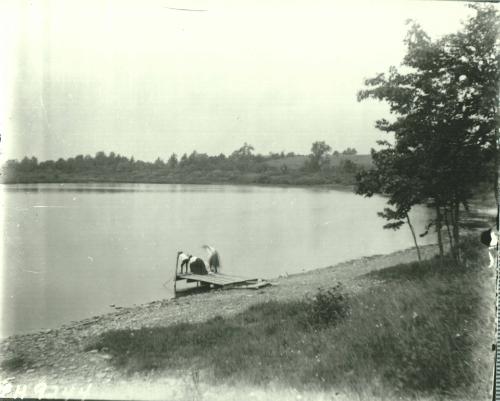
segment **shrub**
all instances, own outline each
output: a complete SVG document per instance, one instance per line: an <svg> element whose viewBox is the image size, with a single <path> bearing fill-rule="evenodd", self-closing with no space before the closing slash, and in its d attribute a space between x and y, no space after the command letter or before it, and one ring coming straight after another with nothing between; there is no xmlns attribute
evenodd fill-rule
<svg viewBox="0 0 500 401"><path fill-rule="evenodd" d="M310 313L308 317L308 322L313 326L325 326L335 324L349 315L350 309L347 297L344 292L341 284L338 283L330 289L319 289L317 293L310 302Z"/></svg>
<svg viewBox="0 0 500 401"><path fill-rule="evenodd" d="M481 267L487 266L488 264L487 248L479 241L479 235L470 235L463 238L459 246L461 257L463 261L466 266Z"/></svg>
<svg viewBox="0 0 500 401"><path fill-rule="evenodd" d="M15 371L31 366L31 361L23 356L18 355L11 358L3 360L1 364L2 369L4 369L8 371Z"/></svg>

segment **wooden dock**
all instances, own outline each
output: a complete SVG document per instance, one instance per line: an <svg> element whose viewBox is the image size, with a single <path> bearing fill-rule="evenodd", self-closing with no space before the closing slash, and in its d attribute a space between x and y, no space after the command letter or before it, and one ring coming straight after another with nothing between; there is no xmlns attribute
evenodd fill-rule
<svg viewBox="0 0 500 401"><path fill-rule="evenodd" d="M176 259L174 282L174 297L177 297L177 281L185 280L188 283L196 283L198 287L203 287L207 289L214 288L230 288L234 287L250 289L258 289L272 284L268 282L268 281L256 278L248 278L215 272L209 272L205 274L183 273L181 267L181 273L178 272L179 252ZM186 265L186 270L188 269Z"/></svg>
<svg viewBox="0 0 500 401"><path fill-rule="evenodd" d="M174 285L174 293L176 293L176 281L184 280L188 283L192 283L196 282L198 286L209 286L215 288L229 288L233 287L254 289L258 289L270 285L267 281L255 278L247 278L219 273L209 273L204 275L188 273L176 274Z"/></svg>

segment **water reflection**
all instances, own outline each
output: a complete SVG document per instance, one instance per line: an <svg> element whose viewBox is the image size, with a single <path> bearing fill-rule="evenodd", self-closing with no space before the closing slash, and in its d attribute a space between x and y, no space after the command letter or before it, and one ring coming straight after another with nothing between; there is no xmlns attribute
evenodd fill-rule
<svg viewBox="0 0 500 401"><path fill-rule="evenodd" d="M175 192L192 192L196 193L215 192L219 193L224 192L250 193L259 190L265 191L267 188L276 189L276 187L237 185L226 185L214 184L210 185L186 184L133 184L127 183L123 184L111 183L108 184L104 183L60 184L54 183L52 184L15 184L3 185L3 192L61 192L90 193L94 192L101 193L117 193L140 192L170 193ZM327 190L316 189L313 191L325 191Z"/></svg>

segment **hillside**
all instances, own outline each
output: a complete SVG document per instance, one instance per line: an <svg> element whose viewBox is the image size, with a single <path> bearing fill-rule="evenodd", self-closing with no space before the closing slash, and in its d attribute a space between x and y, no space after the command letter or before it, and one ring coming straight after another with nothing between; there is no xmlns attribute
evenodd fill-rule
<svg viewBox="0 0 500 401"><path fill-rule="evenodd" d="M372 159L371 155L345 155L341 154L339 155L331 155L329 158L329 162L330 166L335 167L340 166L343 161L348 160L354 163L359 166L366 167L370 167L372 164ZM306 155L296 155L292 156L286 156L285 158L269 160L265 163L272 167L279 167L285 165L291 169L298 169L303 168L307 160L308 156Z"/></svg>

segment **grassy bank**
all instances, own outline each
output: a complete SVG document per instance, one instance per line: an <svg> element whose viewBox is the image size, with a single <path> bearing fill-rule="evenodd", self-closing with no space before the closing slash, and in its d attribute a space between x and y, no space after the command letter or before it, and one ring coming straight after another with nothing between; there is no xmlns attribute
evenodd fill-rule
<svg viewBox="0 0 500 401"><path fill-rule="evenodd" d="M480 359L477 350L488 348L492 338L489 324L490 300L484 294L486 284L491 282L491 275L483 269L484 263L476 255L459 267L451 260L437 260L394 266L369 275L375 284L368 289L349 297L338 287L322 291L311 297L295 301L271 301L254 305L235 316L217 317L201 323L182 323L164 327L108 331L89 343L87 350L96 348L111 353L115 367L130 373L163 370L196 376L200 380L215 383L263 385L273 382L300 389L335 389L378 396L456 395L459 399L477 399L477 394L486 395L488 391L487 379L490 373L488 354Z"/></svg>

